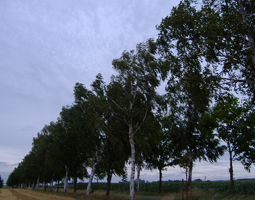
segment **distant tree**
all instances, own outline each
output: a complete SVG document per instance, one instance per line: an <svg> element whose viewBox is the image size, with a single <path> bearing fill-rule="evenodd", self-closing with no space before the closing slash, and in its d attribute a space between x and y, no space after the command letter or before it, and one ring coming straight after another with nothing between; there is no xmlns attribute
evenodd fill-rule
<svg viewBox="0 0 255 200"><path fill-rule="evenodd" d="M65 173L65 171L63 163L61 163L60 155L60 151L62 151L58 149L58 141L57 143L58 137L58 132L62 130L61 126L59 123L59 121L55 122L51 121L49 125L45 125L42 131L47 134L49 135L47 148L45 162L47 165L46 167L50 170L49 171L48 173L51 175L50 186L50 191L54 190L53 189L53 181L57 181L58 183L57 192L59 189L59 180L61 180Z"/></svg>
<svg viewBox="0 0 255 200"><path fill-rule="evenodd" d="M45 183L51 182L50 181L52 175L53 174L49 173L50 168L48 168L46 160L46 153L48 149L49 141L49 134L43 131L39 132L41 133L37 133L37 137L34 137L33 139L31 153L30 157L31 156L32 157L31 164L29 168L31 170L34 172L33 177L36 182L38 187L39 181L42 183L43 183L44 190L45 189L44 185L45 187Z"/></svg>
<svg viewBox="0 0 255 200"><path fill-rule="evenodd" d="M0 188L2 188L4 183L4 181L1 177L1 174L0 177Z"/></svg>

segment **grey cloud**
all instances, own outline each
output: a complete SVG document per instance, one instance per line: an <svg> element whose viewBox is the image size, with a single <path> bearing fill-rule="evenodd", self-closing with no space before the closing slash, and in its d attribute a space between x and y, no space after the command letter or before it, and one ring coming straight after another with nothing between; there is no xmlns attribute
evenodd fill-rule
<svg viewBox="0 0 255 200"><path fill-rule="evenodd" d="M2 162L0 160L0 165L2 169L5 168L11 167L15 167L19 164L18 163L14 163Z"/></svg>

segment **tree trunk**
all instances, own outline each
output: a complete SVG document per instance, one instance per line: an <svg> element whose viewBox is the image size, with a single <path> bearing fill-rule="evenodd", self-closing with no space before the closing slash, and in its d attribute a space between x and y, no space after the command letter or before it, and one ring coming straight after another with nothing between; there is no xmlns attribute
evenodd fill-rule
<svg viewBox="0 0 255 200"><path fill-rule="evenodd" d="M58 179L57 188L57 193L59 190L59 181Z"/></svg>
<svg viewBox="0 0 255 200"><path fill-rule="evenodd" d="M129 125L129 140L131 148L131 166L130 183L130 200L134 200L135 195L134 188L134 184L135 168L135 143L133 137L134 135L132 123L132 119Z"/></svg>
<svg viewBox="0 0 255 200"><path fill-rule="evenodd" d="M189 164L189 168L188 181L188 185L187 183L188 187L187 188L189 192L191 189L192 176L193 164L193 159L191 155L190 157Z"/></svg>
<svg viewBox="0 0 255 200"><path fill-rule="evenodd" d="M139 161L137 168L137 192L139 192L139 189L140 177L141 165Z"/></svg>
<svg viewBox="0 0 255 200"><path fill-rule="evenodd" d="M53 190L53 177L52 177L50 185L50 192L54 191Z"/></svg>
<svg viewBox="0 0 255 200"><path fill-rule="evenodd" d="M162 170L160 167L159 172L159 193L161 193L162 187Z"/></svg>
<svg viewBox="0 0 255 200"><path fill-rule="evenodd" d="M110 188L111 184L112 174L111 170L108 170L107 175L107 185L106 196L109 196L110 194Z"/></svg>
<svg viewBox="0 0 255 200"><path fill-rule="evenodd" d="M230 157L230 166L229 170L230 176L230 180L231 192L233 196L235 192L234 191L234 187L233 172L233 162L232 164L233 161L232 156L232 152L230 149L229 153Z"/></svg>
<svg viewBox="0 0 255 200"><path fill-rule="evenodd" d="M39 177L37 178L36 189L38 189L39 183Z"/></svg>
<svg viewBox="0 0 255 200"><path fill-rule="evenodd" d="M68 165L65 165L66 175L65 174L64 188L64 194L67 190L68 184L68 170L69 170L67 166Z"/></svg>
<svg viewBox="0 0 255 200"><path fill-rule="evenodd" d="M95 173L97 163L100 162L101 158L98 158L96 162L94 164L91 170L91 172L89 180L87 187L86 195L89 195L90 193L92 181Z"/></svg>
<svg viewBox="0 0 255 200"><path fill-rule="evenodd" d="M76 192L77 186L77 173L75 173L74 180L74 194Z"/></svg>
<svg viewBox="0 0 255 200"><path fill-rule="evenodd" d="M46 190L46 185L44 180L43 182L43 187L44 193Z"/></svg>

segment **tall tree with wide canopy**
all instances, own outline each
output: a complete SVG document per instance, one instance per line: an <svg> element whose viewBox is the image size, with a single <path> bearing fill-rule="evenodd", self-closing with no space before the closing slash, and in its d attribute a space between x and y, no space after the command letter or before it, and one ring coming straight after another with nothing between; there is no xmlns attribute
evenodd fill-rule
<svg viewBox="0 0 255 200"><path fill-rule="evenodd" d="M176 151L182 151L185 155L189 157L189 180L192 180L193 163L197 160L206 160L214 163L223 153L223 149L219 146L220 142L215 136L212 130L207 130L199 126L204 114L208 109L211 101L213 97L213 93L219 85L219 77L215 76L215 70L202 62L205 58L200 44L201 36L197 30L200 30L200 25L201 13L191 6L188 1L182 1L178 6L173 8L170 15L163 19L161 23L157 28L159 32L157 43L161 57L162 77L169 75L166 88L168 99L168 116L172 119L170 133L172 137L173 143L177 144Z"/></svg>
<svg viewBox="0 0 255 200"><path fill-rule="evenodd" d="M160 84L157 71L157 62L153 54L156 52L156 46L153 40L149 40L145 43L141 43L137 45L136 51L123 52L121 58L113 60L113 68L117 71L117 75L112 77L110 85L111 90L109 90L107 95L111 102L111 106L113 110L114 117L125 123L127 127L127 135L129 139L129 143L131 148L131 164L130 187L130 199L134 200L134 186L135 164L135 135L139 133L140 128L146 119L147 113L152 110L156 94L155 88Z"/></svg>

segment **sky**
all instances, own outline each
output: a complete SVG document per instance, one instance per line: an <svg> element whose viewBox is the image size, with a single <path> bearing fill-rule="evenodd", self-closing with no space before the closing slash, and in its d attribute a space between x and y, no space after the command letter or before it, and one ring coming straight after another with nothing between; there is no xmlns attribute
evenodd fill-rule
<svg viewBox="0 0 255 200"><path fill-rule="evenodd" d="M0 174L5 182L10 173L31 149L32 145L32 140L44 126L52 121L56 121L62 106L70 105L74 102L73 91L76 82L82 83L88 88L98 73L102 74L106 82L110 81L110 76L115 73L111 64L112 60L120 57L122 52L134 49L138 43L143 42L150 38L156 38L158 33L155 26L160 24L161 20L169 14L173 6L177 6L180 0L85 0L0 0L0 135ZM229 166L228 156L226 155L215 164L196 162L193 173L193 179L212 180L229 180L228 170ZM180 180L186 176L178 166L163 172L163 180ZM241 164L234 162L234 178L253 178L253 172L249 173L244 170ZM158 181L158 170L142 170L141 179L149 181ZM119 181L118 177L113 177L113 182ZM130 167L127 172L130 173Z"/></svg>

